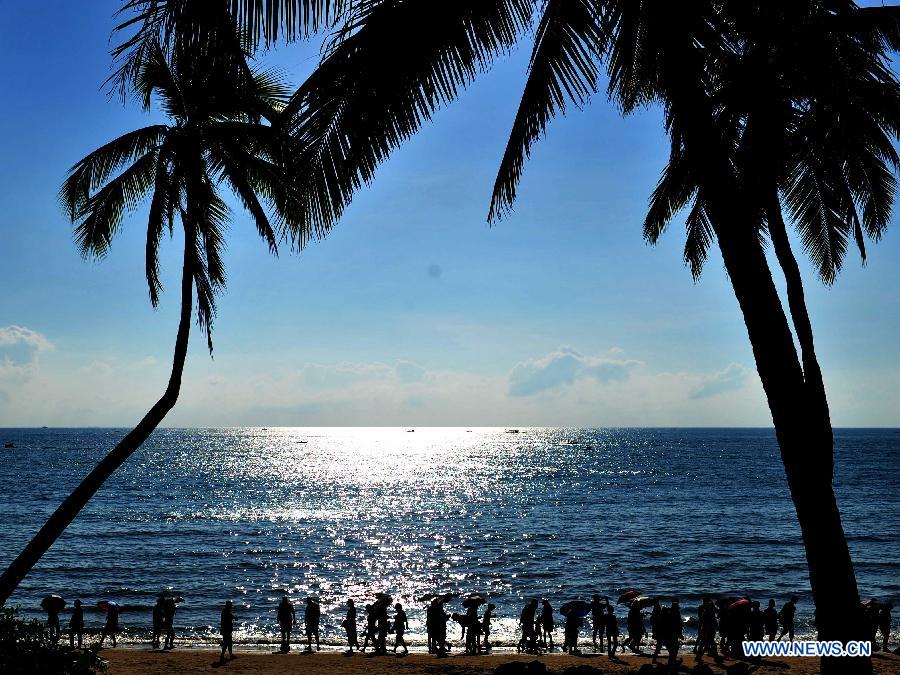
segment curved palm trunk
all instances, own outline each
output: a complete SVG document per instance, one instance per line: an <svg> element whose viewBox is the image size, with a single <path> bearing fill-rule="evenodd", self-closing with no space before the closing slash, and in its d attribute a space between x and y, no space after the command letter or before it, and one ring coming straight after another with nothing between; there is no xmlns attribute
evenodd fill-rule
<svg viewBox="0 0 900 675"><path fill-rule="evenodd" d="M167 388L162 396L131 432L110 452L94 468L56 510L39 531L0 577L0 606L4 605L19 584L107 480L143 443L162 421L175 404L179 394L189 338L193 295L193 266L196 236L186 233L185 249L181 290L181 311L174 352L172 369Z"/></svg>
<svg viewBox="0 0 900 675"><path fill-rule="evenodd" d="M712 109L701 83L702 66L688 48L679 62L679 70L666 73L667 89L672 93L670 114L699 168L698 178L708 199L709 215L735 295L739 303L771 414L788 482L802 534L816 612L816 626L820 640L868 640L859 603L856 580L833 489L833 437L821 374L812 345L812 332L805 306L796 261L785 256L784 240L777 242L789 287L789 301L802 349L805 368L801 366L787 319L759 239L755 213L735 179L726 146L715 136ZM822 673L872 673L870 658L822 658ZM693 64L697 77L691 77L686 70Z"/></svg>
<svg viewBox="0 0 900 675"><path fill-rule="evenodd" d="M782 458L803 538L816 612L816 623L820 640L870 640L864 628L855 576L833 489L833 437L819 367L811 350L803 346L805 370L800 366L787 322L764 255L752 230L742 224L740 218L723 209L716 220L733 226L716 228L723 259L743 314L760 376L772 414ZM871 661L862 658L838 659L822 660L822 672L846 673L871 672ZM800 334L809 323L802 300L802 287L798 289L799 269L795 279L788 266L785 273L790 279L791 309ZM812 338L811 330L800 342L804 346Z"/></svg>
<svg viewBox="0 0 900 675"><path fill-rule="evenodd" d="M820 417L827 427L823 432L833 437L830 421L830 416L822 373L816 356L812 328L805 302L805 295L799 266L791 248L782 214L781 206L776 188L772 193L766 210L769 232L775 253L785 278L789 309L796 336L801 349L802 364L805 383L815 401L823 407L820 411Z"/></svg>

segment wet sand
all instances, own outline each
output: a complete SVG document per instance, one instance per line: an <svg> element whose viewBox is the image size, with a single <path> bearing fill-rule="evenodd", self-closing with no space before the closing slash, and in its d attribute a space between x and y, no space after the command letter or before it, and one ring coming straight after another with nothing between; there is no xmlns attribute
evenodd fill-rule
<svg viewBox="0 0 900 675"><path fill-rule="evenodd" d="M329 675L386 675L396 673L411 675L491 675L499 665L512 661L528 662L534 660L533 656L509 654L474 657L458 655L443 659L418 653L403 657L373 657L356 654L350 658L335 652L308 654L294 652L287 654L274 654L262 651L238 651L236 660L217 666L219 652L211 649L176 649L171 652L157 652L136 648L103 650L100 654L109 661L109 674L150 675L180 673L238 673L272 675L304 673ZM559 673L571 667L587 666L601 673L631 673L651 661L649 656L623 656L617 662L600 655L579 656L547 655L539 658L546 664L548 672ZM810 658L766 659L760 664L750 663L750 671L756 675L805 675L819 672L818 659ZM877 675L900 673L900 656L875 654L872 658ZM726 673L726 667L737 662L731 659L725 659L720 666L706 659L715 674ZM681 672L689 672L694 663L693 655L685 655ZM576 675L595 675L587 670Z"/></svg>

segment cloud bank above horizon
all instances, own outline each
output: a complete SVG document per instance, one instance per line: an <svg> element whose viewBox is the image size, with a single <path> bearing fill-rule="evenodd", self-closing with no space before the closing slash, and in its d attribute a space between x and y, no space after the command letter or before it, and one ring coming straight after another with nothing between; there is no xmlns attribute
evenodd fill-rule
<svg viewBox="0 0 900 675"><path fill-rule="evenodd" d="M509 365L505 375L482 374L455 369L429 369L413 361L377 362L304 362L264 372L233 373L202 360L189 364L179 403L165 423L171 426L281 425L290 426L401 426L405 425L464 426L525 425L558 426L676 426L767 425L768 415L758 382L745 367L733 363L716 373L666 372L645 361L627 357L624 349L614 346L602 354L587 354L565 344L554 351ZM66 359L47 360L39 357L62 352L46 335L22 326L0 327L0 426L127 426L137 420L163 389L170 364L160 355L131 359L114 356L78 364Z"/></svg>

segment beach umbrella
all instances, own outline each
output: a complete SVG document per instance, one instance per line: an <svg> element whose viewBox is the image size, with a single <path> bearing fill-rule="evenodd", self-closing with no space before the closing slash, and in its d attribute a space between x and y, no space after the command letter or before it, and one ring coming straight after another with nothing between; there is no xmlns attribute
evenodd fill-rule
<svg viewBox="0 0 900 675"><path fill-rule="evenodd" d="M651 606L655 604L656 600L655 598L647 596L639 595L631 600L630 605L631 607L635 607L642 608Z"/></svg>
<svg viewBox="0 0 900 675"><path fill-rule="evenodd" d="M566 616L573 615L579 617L585 616L591 612L591 607L590 603L579 599L579 600L570 601L562 605L559 610L562 615Z"/></svg>
<svg viewBox="0 0 900 675"><path fill-rule="evenodd" d="M473 607L471 606L477 607L487 602L487 601L482 595L474 594L463 600L462 605L465 608Z"/></svg>
<svg viewBox="0 0 900 675"><path fill-rule="evenodd" d="M729 605L729 610L733 610L737 609L751 605L751 600L745 598L736 600Z"/></svg>
<svg viewBox="0 0 900 675"><path fill-rule="evenodd" d="M620 595L618 599L617 604L624 604L636 597L640 595L639 591L633 589L625 592Z"/></svg>
<svg viewBox="0 0 900 675"><path fill-rule="evenodd" d="M102 610L107 612L111 609L117 609L120 607L117 602L105 600L102 600L97 603L97 607Z"/></svg>
<svg viewBox="0 0 900 675"><path fill-rule="evenodd" d="M66 606L66 600L57 594L50 594L43 599L40 604L41 608L47 611L59 611Z"/></svg>

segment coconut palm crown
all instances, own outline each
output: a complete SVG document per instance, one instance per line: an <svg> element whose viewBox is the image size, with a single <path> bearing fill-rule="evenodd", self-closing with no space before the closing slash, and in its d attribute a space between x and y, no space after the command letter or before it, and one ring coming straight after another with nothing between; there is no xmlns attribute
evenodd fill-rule
<svg viewBox="0 0 900 675"><path fill-rule="evenodd" d="M224 287L226 279L222 257L224 233L230 214L220 190L225 185L243 204L272 253L277 253L279 242L284 239L291 212L290 181L281 158L283 145L277 125L268 124L287 99L288 91L273 72L251 70L214 57L210 49L163 50L159 44L144 50L134 81L134 94L148 112L156 101L170 121L133 130L93 151L74 165L60 192L61 203L75 226L75 242L84 256L104 257L125 216L150 197L146 244L146 275L152 305L158 305L160 289L158 250L165 229L172 233L176 219L182 222L198 305L198 321L212 350L211 333L216 294Z"/></svg>

